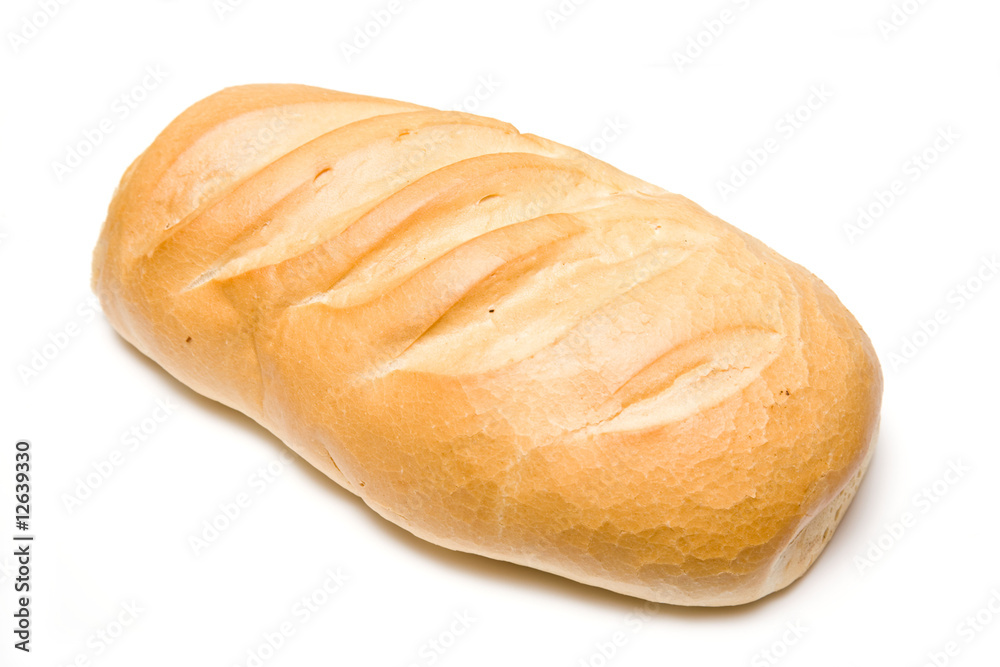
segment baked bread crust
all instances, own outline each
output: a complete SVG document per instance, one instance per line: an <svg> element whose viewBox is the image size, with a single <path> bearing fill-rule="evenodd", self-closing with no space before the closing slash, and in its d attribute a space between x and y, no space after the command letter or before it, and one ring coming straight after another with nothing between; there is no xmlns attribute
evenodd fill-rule
<svg viewBox="0 0 1000 667"><path fill-rule="evenodd" d="M488 118L296 85L254 85L226 89L185 110L129 168L113 198L94 256L93 286L109 320L125 339L195 390L249 415L388 520L435 544L530 566L647 600L686 605L735 605L757 599L797 579L818 556L857 489L872 449L880 408L883 377L871 342L833 293L817 277L687 200L630 176L594 158Z"/></svg>

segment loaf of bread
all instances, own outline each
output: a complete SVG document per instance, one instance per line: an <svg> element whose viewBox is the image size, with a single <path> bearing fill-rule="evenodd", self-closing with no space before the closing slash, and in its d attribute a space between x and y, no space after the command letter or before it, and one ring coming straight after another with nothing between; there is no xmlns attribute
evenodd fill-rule
<svg viewBox="0 0 1000 667"><path fill-rule="evenodd" d="M747 603L790 584L811 565L832 535L866 470L879 417L883 378L872 345L854 318L818 278L690 201L634 178L592 157L489 118L297 85L254 85L226 89L190 107L128 168L115 194L94 255L93 287L109 320L123 337L193 389L248 415L385 518L437 545L525 565L640 598L673 604L714 606Z"/></svg>

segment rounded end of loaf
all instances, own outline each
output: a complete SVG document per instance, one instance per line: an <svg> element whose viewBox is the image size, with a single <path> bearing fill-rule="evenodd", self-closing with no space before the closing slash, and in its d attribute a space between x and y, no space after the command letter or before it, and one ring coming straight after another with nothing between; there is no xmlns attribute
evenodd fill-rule
<svg viewBox="0 0 1000 667"><path fill-rule="evenodd" d="M722 586L711 576L706 582L688 581L689 588L664 588L656 596L642 596L664 603L694 606L735 606L757 601L794 583L807 572L827 546L856 495L873 455L877 443L883 386L882 370L872 343L854 317L823 282L798 265L785 261L803 291L813 296L802 301L801 311L805 325L800 351L808 366L810 406L805 418L796 423L799 445L812 454L803 456L799 465L783 472L787 475L801 474L809 481L806 493L790 494L791 503L771 505L785 508L785 526L766 551L770 552L757 569L742 572L738 579L724 577ZM810 474L803 471L812 461L825 459L827 465L820 465ZM740 570L737 557L731 570Z"/></svg>

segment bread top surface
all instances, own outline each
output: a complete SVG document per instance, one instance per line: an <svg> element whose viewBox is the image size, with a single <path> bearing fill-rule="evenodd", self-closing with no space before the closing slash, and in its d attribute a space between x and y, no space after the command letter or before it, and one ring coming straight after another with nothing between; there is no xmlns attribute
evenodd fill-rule
<svg viewBox="0 0 1000 667"><path fill-rule="evenodd" d="M94 285L109 318L123 336L191 387L250 415L383 515L437 544L527 564L653 600L700 604L742 603L771 591L784 550L855 479L868 453L880 406L881 372L871 344L853 317L818 278L684 198L643 182L581 152L531 135L493 119L295 85L256 85L223 90L188 109L130 166L114 198L95 255Z"/></svg>

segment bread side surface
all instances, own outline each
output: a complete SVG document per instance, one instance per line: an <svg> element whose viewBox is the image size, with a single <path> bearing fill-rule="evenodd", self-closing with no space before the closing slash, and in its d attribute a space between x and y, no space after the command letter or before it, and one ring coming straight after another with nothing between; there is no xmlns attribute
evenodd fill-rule
<svg viewBox="0 0 1000 667"><path fill-rule="evenodd" d="M113 199L94 257L94 289L119 333L187 385L254 418L318 468L386 518L438 545L523 564L652 601L693 605L729 605L752 601L795 580L814 561L851 499L870 455L881 402L881 372L871 344L854 318L818 278L688 200L627 175L590 156L487 118L301 86L257 85L223 90L183 112L128 169Z"/></svg>

